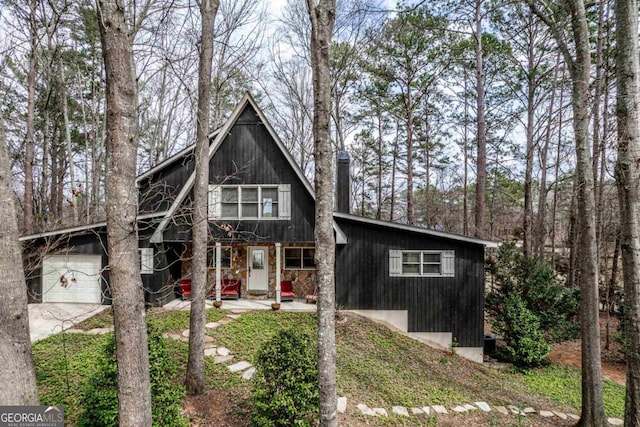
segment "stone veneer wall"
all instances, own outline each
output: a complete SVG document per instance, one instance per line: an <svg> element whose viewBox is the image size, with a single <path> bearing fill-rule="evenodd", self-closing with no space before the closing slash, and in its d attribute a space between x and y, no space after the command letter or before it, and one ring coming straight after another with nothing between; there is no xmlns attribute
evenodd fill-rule
<svg viewBox="0 0 640 427"><path fill-rule="evenodd" d="M231 268L224 268L222 272L222 278L231 279L241 279L241 293L243 299L249 295L247 287L247 256L249 246L269 246L269 282L267 295L252 292L252 297L265 296L268 298L275 298L276 264L276 248L274 243L232 243L232 255ZM298 298L302 298L313 293L315 288L315 270L288 269L284 269L284 247L314 247L314 244L291 243L281 243L281 280L292 280L295 294ZM189 245L182 263L182 277L191 277L191 245ZM208 271L208 285L212 290L215 286L216 269L211 267Z"/></svg>

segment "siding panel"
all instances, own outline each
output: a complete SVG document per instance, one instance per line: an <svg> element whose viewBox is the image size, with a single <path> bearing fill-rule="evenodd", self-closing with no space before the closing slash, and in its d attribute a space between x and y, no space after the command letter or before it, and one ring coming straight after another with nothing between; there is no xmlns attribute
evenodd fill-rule
<svg viewBox="0 0 640 427"><path fill-rule="evenodd" d="M441 238L340 218L335 219L347 236L349 244L338 247L336 265L336 300L339 307L351 309L408 310L408 328L410 332L451 332L461 346L470 347L482 347L483 339L484 274L484 248L480 245ZM454 277L390 277L389 250L455 250Z"/></svg>

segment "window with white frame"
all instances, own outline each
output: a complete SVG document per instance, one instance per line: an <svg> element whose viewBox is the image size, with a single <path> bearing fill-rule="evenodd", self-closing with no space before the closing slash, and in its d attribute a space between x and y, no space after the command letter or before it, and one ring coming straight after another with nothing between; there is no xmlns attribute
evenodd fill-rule
<svg viewBox="0 0 640 427"><path fill-rule="evenodd" d="M290 185L236 185L232 186L222 185L210 185L209 192L209 219L247 219L251 220L290 219Z"/></svg>
<svg viewBox="0 0 640 427"><path fill-rule="evenodd" d="M453 277L455 269L455 252L451 250L389 250L389 266L390 276L419 277Z"/></svg>
<svg viewBox="0 0 640 427"><path fill-rule="evenodd" d="M140 260L140 274L153 274L154 260L154 254L153 248L139 248Z"/></svg>
<svg viewBox="0 0 640 427"><path fill-rule="evenodd" d="M291 247L286 247L284 250L285 261L284 259L284 269L315 269L315 248Z"/></svg>
<svg viewBox="0 0 640 427"><path fill-rule="evenodd" d="M232 264L232 248L223 246L221 249L221 268L231 268ZM215 247L208 247L207 254L207 264L209 268L216 268Z"/></svg>

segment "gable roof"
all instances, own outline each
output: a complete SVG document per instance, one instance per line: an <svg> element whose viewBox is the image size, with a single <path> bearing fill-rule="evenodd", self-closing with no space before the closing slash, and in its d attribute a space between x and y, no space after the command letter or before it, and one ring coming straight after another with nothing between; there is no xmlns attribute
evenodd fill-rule
<svg viewBox="0 0 640 427"><path fill-rule="evenodd" d="M178 160L193 152L195 148L195 144L192 144L187 147L162 161L143 173L136 177L136 184L145 179L149 177L174 163ZM216 136L221 129L222 128L218 128L207 137L210 139Z"/></svg>
<svg viewBox="0 0 640 427"><path fill-rule="evenodd" d="M231 115L224 125L211 135L214 139L210 142L208 155L210 160L219 148L247 106L251 106L254 110L279 149L282 153L300 181L308 192L312 199L315 200L315 195L311 185L291 154L279 137L254 99L248 91L236 106ZM155 230L150 240L151 243L160 243L163 239L163 232L173 216L193 187L195 180L195 170L191 174ZM334 221L333 227L336 233L336 244L346 244L347 240L345 235L340 229Z"/></svg>
<svg viewBox="0 0 640 427"><path fill-rule="evenodd" d="M20 242L34 239L54 236L64 234L68 234L90 230L103 227L106 227L107 223L106 221L101 222L72 227L65 228L44 232L21 236L18 239ZM162 216L166 213L164 211L162 212L151 213L139 215L137 217L138 221Z"/></svg>
<svg viewBox="0 0 640 427"><path fill-rule="evenodd" d="M407 225L389 221L378 220L350 214L334 212L334 218L344 219L369 224L406 231L423 234L430 236L474 244L482 245L488 248L498 248L498 243L497 242L459 235L425 228Z"/></svg>

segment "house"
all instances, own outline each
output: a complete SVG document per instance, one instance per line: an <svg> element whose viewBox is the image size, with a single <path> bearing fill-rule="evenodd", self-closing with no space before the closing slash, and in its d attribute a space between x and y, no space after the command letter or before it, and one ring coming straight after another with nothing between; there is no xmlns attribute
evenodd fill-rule
<svg viewBox="0 0 640 427"><path fill-rule="evenodd" d="M240 280L240 298L268 298L280 301L280 283L291 280L295 294L302 299L315 289L314 242L314 196L312 187L251 96L246 94L226 123L210 136L209 216L210 246L208 251L210 296L219 300L224 279ZM483 342L484 270L484 250L491 242L410 226L364 218L350 214L349 157L345 152L338 155L337 211L334 216L336 243L336 303L339 308L352 310L387 322L417 337L449 348L455 343L455 350L481 361ZM140 196L139 239L142 277L147 303L161 306L179 295L178 281L189 281L191 250L190 210L194 179L194 148L190 146L136 178ZM46 256L34 258L28 285L32 302L110 302L108 259L105 223L21 237L27 253L46 252Z"/></svg>

